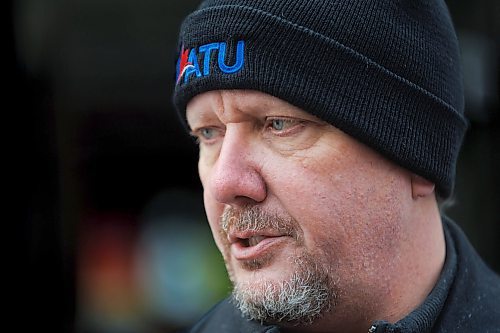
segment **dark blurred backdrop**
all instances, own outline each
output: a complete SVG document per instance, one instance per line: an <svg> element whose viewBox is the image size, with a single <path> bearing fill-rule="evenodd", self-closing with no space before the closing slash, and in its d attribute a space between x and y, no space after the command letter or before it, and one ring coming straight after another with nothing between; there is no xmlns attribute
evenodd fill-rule
<svg viewBox="0 0 500 333"><path fill-rule="evenodd" d="M212 242L203 210L196 168L197 149L179 123L171 104L178 27L183 17L197 6L197 1L121 0L17 0L8 3L7 69L5 113L8 138L4 164L12 168L6 174L9 182L7 210L14 218L6 237L15 241L7 247L9 290L14 295L7 305L12 314L6 318L6 326L22 332L38 329L60 332L132 333L169 332L188 324L230 291L221 259ZM498 0L457 1L448 1L461 43L465 77L466 111L470 124L458 165L455 204L447 211L465 230L478 251L492 268L500 272L500 160L499 156L500 130L498 87L500 83L500 11Z"/></svg>

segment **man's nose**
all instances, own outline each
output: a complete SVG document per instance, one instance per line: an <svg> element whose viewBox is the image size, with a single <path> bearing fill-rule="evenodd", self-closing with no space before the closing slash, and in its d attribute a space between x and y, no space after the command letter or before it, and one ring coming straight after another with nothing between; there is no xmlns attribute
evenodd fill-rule
<svg viewBox="0 0 500 333"><path fill-rule="evenodd" d="M266 184L262 175L260 166L262 163L259 156L262 152L256 143L251 141L251 138L242 131L237 128L227 127L223 142L217 159L213 166L210 176L209 184L212 195L218 202L234 206L241 206L258 203L264 201L267 195Z"/></svg>

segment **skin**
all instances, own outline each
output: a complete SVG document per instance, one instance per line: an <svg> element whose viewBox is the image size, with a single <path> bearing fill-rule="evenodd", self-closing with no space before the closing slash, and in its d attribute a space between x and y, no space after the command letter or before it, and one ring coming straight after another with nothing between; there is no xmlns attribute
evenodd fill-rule
<svg viewBox="0 0 500 333"><path fill-rule="evenodd" d="M262 281L277 281L288 278L296 268L289 259L307 252L329 272L338 289L337 305L311 325L304 327L283 326L291 331L312 332L355 332L366 332L374 320L386 320L396 322L422 303L438 279L445 257L444 237L432 183L398 166L333 126L284 101L261 92L244 90L208 91L193 98L187 106L186 115L193 134L200 142L199 173L204 190L204 200L207 216L217 245L223 255L233 283L246 285L257 289ZM221 228L220 219L225 208L243 209L252 206L257 206L264 211L296 220L298 237L277 237L268 249L256 255L257 259L265 258L260 265L248 265L248 260L239 258Z"/></svg>

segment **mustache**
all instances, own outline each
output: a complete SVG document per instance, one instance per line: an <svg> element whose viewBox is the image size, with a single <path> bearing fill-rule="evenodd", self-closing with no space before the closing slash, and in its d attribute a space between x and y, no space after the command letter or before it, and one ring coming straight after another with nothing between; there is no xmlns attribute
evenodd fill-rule
<svg viewBox="0 0 500 333"><path fill-rule="evenodd" d="M254 206L242 208L235 208L227 206L224 210L220 220L220 226L222 231L226 234L231 230L238 232L253 231L275 230L280 232L280 234L291 236L298 240L299 230L299 225L297 221L290 216L279 215L279 214L267 212L257 206Z"/></svg>

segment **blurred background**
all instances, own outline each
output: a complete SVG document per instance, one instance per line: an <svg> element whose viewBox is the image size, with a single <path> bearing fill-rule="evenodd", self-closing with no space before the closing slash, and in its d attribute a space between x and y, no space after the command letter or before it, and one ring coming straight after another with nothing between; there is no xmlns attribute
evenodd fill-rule
<svg viewBox="0 0 500 333"><path fill-rule="evenodd" d="M178 28L183 17L197 6L198 1L122 0L17 0L8 2L7 74L4 110L8 138L4 164L8 166L7 181L9 185L6 216L14 216L14 223L7 223L6 239L14 243L7 247L7 291L14 295L7 305L9 309L6 325L22 332L40 328L53 332L138 333L171 332L189 325L213 304L227 295L230 289L221 258L213 243L204 213L196 168L197 148L183 130L171 105ZM466 112L470 125L458 164L455 205L446 210L465 230L474 246L492 268L500 273L500 118L498 93L500 81L500 6L497 0L448 1L461 43L465 81Z"/></svg>

